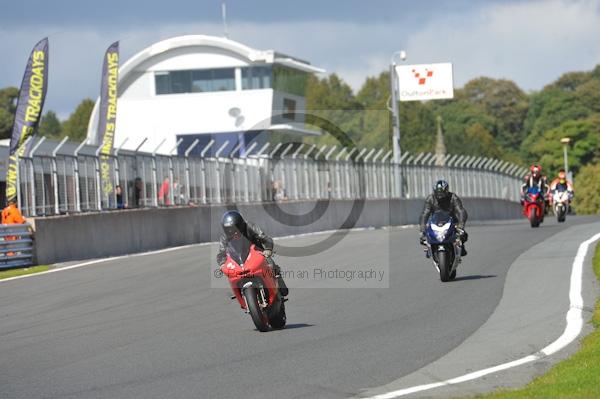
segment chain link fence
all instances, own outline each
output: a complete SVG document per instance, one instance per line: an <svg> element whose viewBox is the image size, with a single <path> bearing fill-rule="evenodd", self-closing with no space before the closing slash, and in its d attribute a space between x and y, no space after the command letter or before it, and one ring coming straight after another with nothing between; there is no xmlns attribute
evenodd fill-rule
<svg viewBox="0 0 600 399"><path fill-rule="evenodd" d="M518 201L521 178L526 172L525 168L498 159L460 155L411 154L405 152L397 165L391 162L391 152L385 150L327 147L307 147L303 144L294 143L272 146L266 144L258 151L254 151L254 146L245 151L244 155L235 157L218 153L214 156L189 156L171 156L118 150L107 160L108 166L101 165L99 154L80 153L81 144L72 155L57 154L63 140L51 154L37 155L32 151L29 156L19 159L19 202L25 216L44 216L129 208L277 201L338 199L354 199L425 198L431 191L434 182L439 179L448 180L452 191L463 197L495 198ZM114 191L109 193L102 192L102 177L109 178ZM266 151L273 146L274 151Z"/></svg>

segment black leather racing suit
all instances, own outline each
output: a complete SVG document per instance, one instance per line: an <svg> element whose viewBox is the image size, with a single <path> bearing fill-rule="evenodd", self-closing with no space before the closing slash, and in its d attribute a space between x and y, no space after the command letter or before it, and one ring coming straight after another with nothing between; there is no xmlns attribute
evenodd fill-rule
<svg viewBox="0 0 600 399"><path fill-rule="evenodd" d="M219 250L216 257L217 263L220 267L227 260L227 253L248 254L250 245L254 244L257 250L262 251L266 250L273 251L274 244L273 239L265 234L258 225L246 222L244 231L241 231L241 238L229 240L225 234L221 235L219 246ZM271 257L267 257L266 259L276 275L281 276L281 270ZM279 285L284 296L287 296L288 289L282 277L278 277Z"/></svg>

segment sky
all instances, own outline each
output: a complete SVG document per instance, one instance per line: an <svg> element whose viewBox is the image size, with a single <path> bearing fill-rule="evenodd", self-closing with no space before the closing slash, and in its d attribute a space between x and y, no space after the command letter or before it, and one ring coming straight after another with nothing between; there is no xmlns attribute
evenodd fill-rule
<svg viewBox="0 0 600 399"><path fill-rule="evenodd" d="M525 91L539 90L566 72L592 69L600 60L600 0L488 0L419 0L226 0L229 38L258 49L272 49L301 58L340 76L356 91L367 78L388 69L392 53L405 49L408 64L453 62L455 87L460 87L473 78L484 76L514 80ZM154 42L184 34L224 35L220 0L148 0L142 1L120 0L85 1L79 0L38 0L18 1L0 0L0 87L19 86L29 52L38 39L48 36L50 41L50 69L49 88L44 110L54 110L61 119L66 119L83 98L97 98L99 91L102 55L112 41L120 40L122 62Z"/></svg>

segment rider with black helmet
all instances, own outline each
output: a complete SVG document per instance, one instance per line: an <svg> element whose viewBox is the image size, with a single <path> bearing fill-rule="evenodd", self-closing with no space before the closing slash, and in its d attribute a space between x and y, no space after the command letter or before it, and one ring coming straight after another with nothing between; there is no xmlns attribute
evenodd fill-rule
<svg viewBox="0 0 600 399"><path fill-rule="evenodd" d="M449 191L449 184L444 180L438 180L434 186L433 193L426 198L423 211L419 221L421 236L420 240L421 244L425 244L425 226L430 216L436 211L441 210L448 212L456 221L457 232L463 244L462 246L461 257L467 254L464 243L468 240L468 234L463 230L468 217L467 211L465 210L459 197L455 194Z"/></svg>
<svg viewBox="0 0 600 399"><path fill-rule="evenodd" d="M224 233L220 239L219 251L217 255L217 262L220 268L226 261L228 252L243 253L247 253L251 244L255 245L256 249L261 251L274 272L278 282L282 296L287 296L289 291L281 275L281 271L272 258L274 244L272 238L266 235L258 226L246 221L238 211L233 210L227 212L223 215L221 223Z"/></svg>

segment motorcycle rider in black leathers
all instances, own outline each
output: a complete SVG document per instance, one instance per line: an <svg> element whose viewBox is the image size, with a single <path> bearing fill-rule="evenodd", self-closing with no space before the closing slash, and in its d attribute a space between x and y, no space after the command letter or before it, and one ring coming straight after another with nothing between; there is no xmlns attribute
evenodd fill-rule
<svg viewBox="0 0 600 399"><path fill-rule="evenodd" d="M434 186L433 193L428 196L425 201L424 208L419 221L421 234L420 243L424 246L426 241L425 232L426 224L432 214L439 210L447 211L456 221L456 227L457 233L462 243L461 256L466 256L467 252L465 248L465 243L468 239L468 235L464 229L468 216L467 212L463 206L459 197L455 194L449 191L449 184L444 180L438 180Z"/></svg>
<svg viewBox="0 0 600 399"><path fill-rule="evenodd" d="M260 250L273 270L274 274L278 281L281 295L285 297L288 295L289 291L281 275L281 270L272 258L274 244L272 238L268 236L256 225L245 221L241 214L237 211L228 211L223 215L221 223L224 232L220 239L219 250L216 259L220 268L226 261L227 257L227 253L248 254L250 245L254 244L257 250Z"/></svg>

